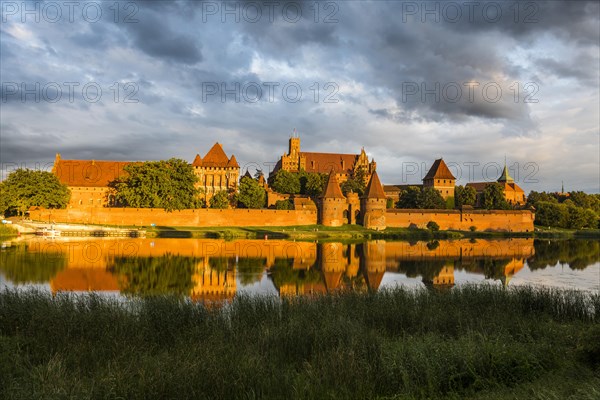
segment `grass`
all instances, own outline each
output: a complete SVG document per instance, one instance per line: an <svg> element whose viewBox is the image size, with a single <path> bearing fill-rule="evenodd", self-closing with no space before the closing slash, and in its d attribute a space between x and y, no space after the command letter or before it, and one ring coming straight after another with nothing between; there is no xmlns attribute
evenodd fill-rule
<svg viewBox="0 0 600 400"><path fill-rule="evenodd" d="M239 297L222 307L198 305L182 298L108 299L95 295L51 294L7 290L0 294L0 399L123 398L131 399L162 398L192 399L203 398L244 399L263 398L378 398L395 399L458 398L597 399L600 391L600 295L544 289L516 288L510 290L489 286L466 286L447 291L416 291L400 289L363 294L351 293L309 298Z"/></svg>
<svg viewBox="0 0 600 400"><path fill-rule="evenodd" d="M17 229L9 225L5 224L0 224L0 239L5 238L9 238L14 237L18 235L18 233Z"/></svg>

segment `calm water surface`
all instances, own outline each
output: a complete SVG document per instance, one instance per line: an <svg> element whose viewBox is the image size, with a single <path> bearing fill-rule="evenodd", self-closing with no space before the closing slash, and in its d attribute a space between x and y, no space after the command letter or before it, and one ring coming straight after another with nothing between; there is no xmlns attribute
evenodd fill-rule
<svg viewBox="0 0 600 400"><path fill-rule="evenodd" d="M246 240L228 241L212 239L51 239L37 238L4 242L0 254L0 289L36 287L53 292L85 292L90 291L119 296L142 296L160 294L177 294L199 300L223 300L232 298L238 293L292 295L325 293L340 290L368 291L398 286L440 288L448 288L465 283L483 282L505 286L540 285L600 292L600 240L537 240L529 239L425 241L370 241L358 244L298 242L279 240Z"/></svg>

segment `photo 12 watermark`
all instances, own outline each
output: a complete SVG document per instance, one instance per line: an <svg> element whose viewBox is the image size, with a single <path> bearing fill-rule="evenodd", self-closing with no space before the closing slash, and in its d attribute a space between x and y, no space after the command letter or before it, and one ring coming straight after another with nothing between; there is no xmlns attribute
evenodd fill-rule
<svg viewBox="0 0 600 400"><path fill-rule="evenodd" d="M206 103L210 101L219 101L223 103L229 102L242 103L255 103L263 101L269 103L273 103L277 101L284 101L288 103L296 103L306 99L313 101L315 103L337 103L341 100L337 97L339 90L339 85L335 82L324 82L326 83L313 82L309 85L303 87L299 82L248 82L244 83L236 82L202 82L201 88L202 102Z"/></svg>
<svg viewBox="0 0 600 400"><path fill-rule="evenodd" d="M106 2L94 1L1 1L1 17L2 23L12 22L31 23L59 23L66 22L71 23L82 21L89 23L97 23L102 21L106 22L111 21L115 23L138 23L139 21L136 17L139 10L138 4L134 1L108 1Z"/></svg>
<svg viewBox="0 0 600 400"><path fill-rule="evenodd" d="M500 83L492 81L484 82L473 81L461 82L424 82L406 81L401 83L402 103L415 102L427 103L432 102L438 103L442 102L451 103L457 103L465 100L470 103L482 101L489 103L496 103L507 97L516 103L538 103L539 99L535 96L539 93L539 85L535 82L514 82L509 85L503 87Z"/></svg>
<svg viewBox="0 0 600 400"><path fill-rule="evenodd" d="M201 6L202 23L217 21L222 23L235 22L255 23L264 22L273 23L276 21L284 21L288 23L297 23L302 20L325 24L332 24L340 22L337 18L340 8L338 2L330 1L284 1L280 2L276 1L202 1Z"/></svg>
<svg viewBox="0 0 600 400"><path fill-rule="evenodd" d="M464 161L462 162L448 161L444 160L448 168L454 176L457 181L464 179L467 183L476 181L481 179L485 182L494 182L498 180L506 166L510 176L516 183L532 184L539 183L537 176L539 172L539 165L535 162L513 162L509 164L504 164L497 162ZM432 167L425 162L402 162L400 170L401 172L401 180L397 183L406 184L422 180Z"/></svg>
<svg viewBox="0 0 600 400"><path fill-rule="evenodd" d="M140 86L135 82L115 82L109 85L102 85L96 82L1 82L1 103L13 102L56 103L63 101L72 103L80 99L87 103L97 103L103 99L117 103L139 103L137 96Z"/></svg>
<svg viewBox="0 0 600 400"><path fill-rule="evenodd" d="M532 1L465 1L461 2L451 1L401 1L401 19L403 23L411 22L430 23L459 23L463 22L474 23L480 21L489 24L507 21L517 24L521 23L530 24L539 22L540 8L539 3Z"/></svg>

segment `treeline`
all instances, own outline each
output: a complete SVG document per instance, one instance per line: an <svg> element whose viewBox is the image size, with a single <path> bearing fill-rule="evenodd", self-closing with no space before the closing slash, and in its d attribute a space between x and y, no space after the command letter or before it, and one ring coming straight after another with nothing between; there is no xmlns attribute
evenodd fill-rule
<svg viewBox="0 0 600 400"><path fill-rule="evenodd" d="M589 194L579 191L575 191L564 194L555 193L537 192L533 191L529 194L527 204L535 208L535 224L541 226L574 229L590 228L594 229L599 228L600 204L600 194Z"/></svg>

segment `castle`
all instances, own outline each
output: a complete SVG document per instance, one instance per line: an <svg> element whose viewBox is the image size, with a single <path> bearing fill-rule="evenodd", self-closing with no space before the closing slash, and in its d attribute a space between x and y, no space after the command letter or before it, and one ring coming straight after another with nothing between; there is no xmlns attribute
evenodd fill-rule
<svg viewBox="0 0 600 400"><path fill-rule="evenodd" d="M292 136L289 140L289 152L281 157L272 174L280 170L291 172L328 173L327 183L322 193L316 200L316 206L310 198L294 198L294 210L284 212L276 210L227 210L229 214L217 209L219 216L210 209L190 214L185 223L187 227L200 223L204 226L262 226L287 226L313 224L317 223L327 226L341 226L345 224L360 224L369 229L382 230L388 227L413 227L424 228L430 220L438 223L441 229L467 230L474 228L484 230L528 231L533 229L533 214L529 211L511 211L455 210L451 208L442 210L409 210L387 209L388 200L397 201L403 187L412 185L382 185L377 173L375 161L368 158L363 148L359 154L315 153L300 151L300 137ZM52 171L71 191L71 199L63 218L83 219L87 224L97 220L106 223L114 219L124 224L127 219L134 224L149 225L145 219L150 218L152 223L159 221L177 223L173 215L159 215L151 211L143 215L142 210L121 209L117 216L111 182L126 176L125 167L131 162L84 160L64 160L57 154ZM207 201L217 192L224 191L231 193L237 191L239 179L240 167L234 155L227 156L221 144L217 143L202 158L198 153L190 165L198 179L197 186L201 189L203 198ZM423 179L422 187L435 188L450 205L453 200L456 180L443 159L437 159ZM504 186L506 200L513 205L525 204L525 193L512 179L506 166L498 182ZM339 184L357 175L360 170L367 186L362 196L351 191L344 195ZM467 183L481 193L489 183ZM273 192L261 175L258 183L269 192ZM60 211L51 211L54 216L61 215ZM129 215L130 211L138 212L137 216Z"/></svg>
<svg viewBox="0 0 600 400"><path fill-rule="evenodd" d="M340 184L351 178L356 176L361 169L367 182L376 168L376 164L374 160L370 161L364 149L358 154L329 153L307 152L300 151L300 137L293 135L289 140L289 146L288 153L284 153L276 164L270 175L274 175L280 170L296 173L302 171L310 173L329 173L334 170L337 179Z"/></svg>

